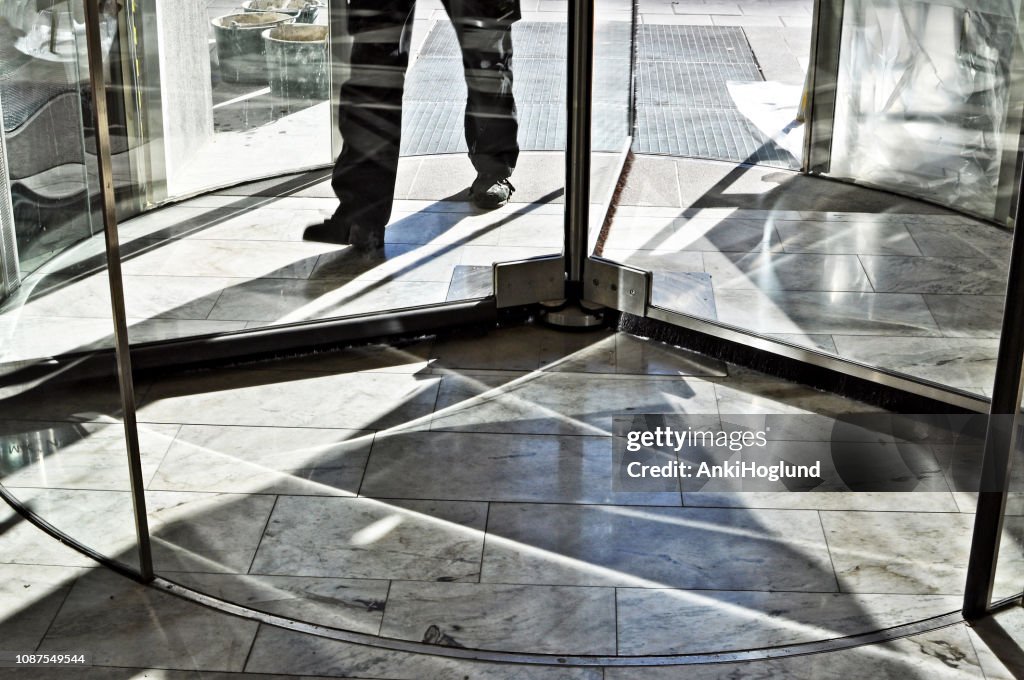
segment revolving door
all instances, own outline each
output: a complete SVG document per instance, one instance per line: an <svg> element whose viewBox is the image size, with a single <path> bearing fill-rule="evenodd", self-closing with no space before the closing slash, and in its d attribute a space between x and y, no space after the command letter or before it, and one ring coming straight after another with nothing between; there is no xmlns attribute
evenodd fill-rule
<svg viewBox="0 0 1024 680"><path fill-rule="evenodd" d="M162 3L70 3L65 23L19 19L39 52L16 57L46 61L50 43L64 45L85 122L76 131L82 157L33 174L35 192L81 202L85 230L73 241L25 236L42 258L18 257L20 286L4 302L5 496L21 513L98 560L166 590L278 626L305 625L338 640L470 658L550 663L558 655L577 665L662 663L723 650L591 639L579 644L492 641L393 613L478 597L505 612L529 592L587 620L647 609L662 592L676 615L705 606L712 590L731 613L771 611L783 591L791 608L828 609L811 595L856 571L867 550L851 538L861 532L898 543L907 531L958 536L952 573L927 571L900 596L910 616L883 618L892 625L948 622L967 594L978 613L1019 595L1019 531L1003 473L985 487L985 512L967 491L794 507L763 497L752 516L723 497L603 494L587 485L611 478L611 413L682 411L706 415L781 407L780 387L758 377L747 392L726 383L728 358L802 377L811 368L820 387L877 385L897 407L900 394L936 409L1019 412L1020 359L1010 252L1020 184L1019 16L1016 5L978 11L931 3L821 1L758 28L683 6L659 13L632 2L571 2L568 9L526 11L512 29L520 153L510 204L489 212L474 210L465 191L474 178L463 138L464 60L445 10L420 2L412 16L396 194L381 259L356 258L348 246L302 240L303 229L334 211L329 166L344 142L337 135L337 84L346 79L347 4L167 10ZM685 527L723 551L758 551L793 527L846 543L847 572L822 539L771 548L767 580L724 568L722 583L687 570L701 560L680 540L670 570L639 559L636 573L591 547L633 534L653 545ZM851 584L865 598L844 600L859 623L823 634L812 616L779 637L753 638L748 649L829 641L841 646L872 632L885 579ZM513 466L482 484L463 459L510 446L509 460L538 460L530 475ZM628 352L658 340L703 351L654 370ZM581 332L614 321L627 333L592 337L531 329L526 318ZM13 68L0 105L28 100L28 74ZM995 469L1008 468L1016 442L992 439ZM444 338L453 328L498 328L508 337ZM547 385L586 395L582 415ZM316 85L283 82L301 61ZM282 28L303 23L313 40L286 40ZM964 590L971 527L976 535L969 594ZM921 512L898 523L868 510ZM825 410L862 409L837 397ZM87 188L63 193L73 172ZM566 533L542 535L546 517ZM62 122L30 115L22 125ZM897 554L886 546L874 567Z"/></svg>

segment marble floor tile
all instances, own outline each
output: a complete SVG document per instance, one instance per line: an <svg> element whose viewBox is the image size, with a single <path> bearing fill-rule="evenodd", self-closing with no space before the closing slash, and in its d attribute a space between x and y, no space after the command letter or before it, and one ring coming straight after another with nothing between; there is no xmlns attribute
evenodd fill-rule
<svg viewBox="0 0 1024 680"><path fill-rule="evenodd" d="M951 484L941 460L930 447L895 438L878 428L847 425L838 427L832 418L781 416L771 417L722 414L722 423L769 431L769 441L762 447L736 454L731 460L762 464L819 465L820 470L815 478L803 480L735 479L686 479L682 481L684 506L756 508L942 512L958 512L958 507L950 489ZM683 450L678 453L681 459L696 465L708 459L701 451Z"/></svg>
<svg viewBox="0 0 1024 680"><path fill-rule="evenodd" d="M493 268L489 266L458 265L454 268L445 301L454 301L483 298L493 295L494 290L493 273Z"/></svg>
<svg viewBox="0 0 1024 680"><path fill-rule="evenodd" d="M412 432L377 436L359 494L377 498L406 498L460 500L656 505L680 505L679 492L629 492L613 490L614 465L611 439L603 437L520 435L446 432Z"/></svg>
<svg viewBox="0 0 1024 680"><path fill-rule="evenodd" d="M61 317L29 318L14 318L8 315L0 318L0 361L7 362L36 360L71 352L113 347L113 324L110 319Z"/></svg>
<svg viewBox="0 0 1024 680"><path fill-rule="evenodd" d="M773 414L815 414L832 417L847 413L883 412L881 408L795 383L758 376L717 382L715 388L720 414L768 415Z"/></svg>
<svg viewBox="0 0 1024 680"><path fill-rule="evenodd" d="M325 374L355 373L362 371L380 373L418 374L429 370L433 357L434 340L428 339L390 345L369 345L326 352L314 352L288 359L277 359L251 365L255 368L264 368L268 370L303 371Z"/></svg>
<svg viewBox="0 0 1024 680"><path fill-rule="evenodd" d="M120 221L118 225L118 235L122 247L138 239L157 239L162 240L197 235L219 222L239 217L249 211L247 206L232 207L225 205L214 207L199 206L190 201L184 204L178 204L165 207L136 216L128 220Z"/></svg>
<svg viewBox="0 0 1024 680"><path fill-rule="evenodd" d="M854 680L981 680L985 677L965 626L955 626L882 644L870 645L829 653L779 658L750 662L652 668L607 668L603 680L818 680L836 678Z"/></svg>
<svg viewBox="0 0 1024 680"><path fill-rule="evenodd" d="M307 371L253 370L242 370L201 374L160 381L153 386L142 401L139 416L140 421L194 424L363 429L380 429L404 424L429 415L433 409L440 380L438 376L422 376L392 373L351 373L320 375Z"/></svg>
<svg viewBox="0 0 1024 680"><path fill-rule="evenodd" d="M485 335L466 332L439 339L434 346L435 360L432 367L470 371L478 369L520 371L537 369L540 364L541 343L552 342L551 338L558 332L532 326L518 326Z"/></svg>
<svg viewBox="0 0 1024 680"><path fill-rule="evenodd" d="M347 248L322 255L311 275L311 279L342 279L348 281L439 281L447 282L451 279L453 268L460 262L461 254L456 246L446 245L387 244L385 248L383 259L369 261L357 256Z"/></svg>
<svg viewBox="0 0 1024 680"><path fill-rule="evenodd" d="M138 584L107 570L97 569L79 579L73 587L42 643L38 651L65 652L79 650L88 653L90 663L109 666L150 666L166 668L238 671L242 669L258 627L256 622L224 615L218 612Z"/></svg>
<svg viewBox="0 0 1024 680"><path fill-rule="evenodd" d="M251 569L252 574L419 580L478 581L487 509L487 503L439 501L382 501L360 498L285 497L279 499Z"/></svg>
<svg viewBox="0 0 1024 680"><path fill-rule="evenodd" d="M128 491L130 486L123 424L118 422L106 424L94 422L0 421L0 449L9 452L0 465L0 482L9 487L39 487ZM138 428L143 481L151 479L179 429L176 425L143 426Z"/></svg>
<svg viewBox="0 0 1024 680"><path fill-rule="evenodd" d="M216 195L239 196L261 196L272 197L282 195L306 196L311 195L325 197L333 197L334 195L330 188L330 170L324 169L296 173L280 174L269 179L242 184L217 191ZM327 189L318 193L308 194L309 189L321 187Z"/></svg>
<svg viewBox="0 0 1024 680"><path fill-rule="evenodd" d="M465 201L468 196L468 188L475 178L476 171L463 154L440 154L430 158L426 168L421 165L420 171L411 183L407 197L411 199L429 199L443 196L449 201Z"/></svg>
<svg viewBox="0 0 1024 680"><path fill-rule="evenodd" d="M409 214L396 214L385 231L385 244L430 244L494 246L499 245L499 233L502 227L502 216L492 214L481 216L459 212L434 212L422 211ZM504 219L514 219L511 215L506 215Z"/></svg>
<svg viewBox="0 0 1024 680"><path fill-rule="evenodd" d="M562 585L590 585L835 592L836 582L817 515L814 511L700 509L696 508L641 508L495 503L491 505L481 582Z"/></svg>
<svg viewBox="0 0 1024 680"><path fill-rule="evenodd" d="M721 492L708 490L696 491L683 490L683 505L687 507L719 507L823 510L849 510L883 512L896 511L945 513L958 511L960 507L954 494L947 491L922 491L906 492L884 491L875 492L865 491L846 492L840 491L812 491L804 492L782 491L777 492L761 491L743 491Z"/></svg>
<svg viewBox="0 0 1024 680"><path fill-rule="evenodd" d="M793 254L789 253L730 253L704 252L705 271L711 275L715 289L801 290L806 291L872 291L871 285L856 255Z"/></svg>
<svg viewBox="0 0 1024 680"><path fill-rule="evenodd" d="M552 330L539 336L540 358L540 368L549 371L595 373L616 373L617 347L616 332L604 330L585 333L568 333Z"/></svg>
<svg viewBox="0 0 1024 680"><path fill-rule="evenodd" d="M356 495L373 439L373 432L356 430L260 427L237 427L184 425L178 434L147 488L155 490L304 495Z"/></svg>
<svg viewBox="0 0 1024 680"><path fill-rule="evenodd" d="M471 216L495 216L506 217L520 215L564 215L564 207L561 203L552 201L511 202L500 208L483 213L470 202L466 200L430 199L411 199L396 200L393 205L393 214L408 214L422 212L434 212L461 213Z"/></svg>
<svg viewBox="0 0 1024 680"><path fill-rule="evenodd" d="M431 429L436 430L537 434L581 434L604 435L610 433L612 417L616 414L681 412L702 414L715 412L713 385L699 380L653 381L642 378L614 378L554 372L533 374L520 378L488 376L445 376L442 381Z"/></svg>
<svg viewBox="0 0 1024 680"><path fill-rule="evenodd" d="M703 253L696 251L667 252L658 250L644 250L628 248L612 248L604 247L597 254L606 259L641 269L653 271L704 272Z"/></svg>
<svg viewBox="0 0 1024 680"><path fill-rule="evenodd" d="M117 560L134 568L138 567L137 543L131 497L128 492L37 488L28 487L14 488L8 487L8 491L20 502L49 524L69 537L103 555ZM75 550L61 544L20 517L5 505L2 509L10 526L3 534L5 544L13 547L0 553L0 562L68 566L94 566L95 562Z"/></svg>
<svg viewBox="0 0 1024 680"><path fill-rule="evenodd" d="M651 217L671 219L682 216L726 217L736 211L728 208L714 209L703 209L703 210L667 205L662 206L629 204L620 201L615 212L617 218L640 217Z"/></svg>
<svg viewBox="0 0 1024 680"><path fill-rule="evenodd" d="M5 503L0 509L0 520L5 528L2 538L4 551L0 554L0 564L21 564L33 566L75 567L88 568L97 565L94 561L70 547L59 543L24 519ZM16 499L23 500L26 495L25 490L7 489Z"/></svg>
<svg viewBox="0 0 1024 680"><path fill-rule="evenodd" d="M628 212L626 208L618 206L609 226L601 228L600 238L603 248L644 252L650 251L667 255L673 252L678 252L680 248L668 248L665 244L677 230L678 226L686 220L679 217L678 209L659 215L638 215ZM708 229L716 220L706 220Z"/></svg>
<svg viewBox="0 0 1024 680"><path fill-rule="evenodd" d="M825 640L866 633L957 611L962 607L962 597L940 595L854 595L839 593L756 592L621 588L617 590L617 610L619 653L624 655L689 654L773 647Z"/></svg>
<svg viewBox="0 0 1024 680"><path fill-rule="evenodd" d="M553 251L561 248L565 241L564 232L564 217L557 215L539 215L524 217L502 224L498 236L498 246L529 246L544 247Z"/></svg>
<svg viewBox="0 0 1024 680"><path fill-rule="evenodd" d="M715 297L719 318L722 322L761 333L854 335L921 336L936 335L940 332L921 295L912 294L856 292L834 293L795 291L718 290Z"/></svg>
<svg viewBox="0 0 1024 680"><path fill-rule="evenodd" d="M959 594L963 592L974 516L955 513L861 512L829 512L821 514L841 591L861 593Z"/></svg>
<svg viewBox="0 0 1024 680"><path fill-rule="evenodd" d="M925 295L925 301L945 337L980 337L997 338L1000 334L1005 295L984 296L980 295Z"/></svg>
<svg viewBox="0 0 1024 680"><path fill-rule="evenodd" d="M15 564L0 564L0 610L3 614L0 623L0 634L5 650L27 652L35 650L54 619L75 580L88 571L84 568Z"/></svg>
<svg viewBox="0 0 1024 680"><path fill-rule="evenodd" d="M782 245L786 252L795 253L846 254L863 255L918 255L922 254L906 227L901 224L878 222L827 222L778 220L774 225L782 240Z"/></svg>
<svg viewBox="0 0 1024 680"><path fill-rule="evenodd" d="M497 585L448 583L416 583L397 581L392 584L381 632L386 637L481 649L548 654L616 654L615 590L611 588Z"/></svg>
<svg viewBox="0 0 1024 680"><path fill-rule="evenodd" d="M990 387L993 383L999 342L997 338L912 338L886 337L883 342L867 336L834 335L834 340L840 357L885 368L919 378L958 388Z"/></svg>
<svg viewBox="0 0 1024 680"><path fill-rule="evenodd" d="M896 292L965 295L1000 295L1006 291L1006 269L989 258L894 256L861 255L860 258L875 290L879 292Z"/></svg>
<svg viewBox="0 0 1024 680"><path fill-rule="evenodd" d="M245 328L245 322L229 320L211 320L169 319L162 318L158 319L128 319L130 342L134 344L232 332Z"/></svg>
<svg viewBox="0 0 1024 680"><path fill-rule="evenodd" d="M992 618L981 621L972 626L965 626L966 631L978 656L986 680L1016 680L1024 670L1024 664L1020 657L1020 641L1024 635L1024 610L1020 607L1010 607L995 614Z"/></svg>
<svg viewBox="0 0 1024 680"><path fill-rule="evenodd" d="M123 276L126 311L127 315L136 319L164 318L173 319L206 319L222 289L234 283L233 279L217 277L141 276ZM112 318L109 283L106 274L102 273L78 280L68 285L31 298L18 311L24 318L57 317L84 317L106 319Z"/></svg>
<svg viewBox="0 0 1024 680"><path fill-rule="evenodd" d="M572 668L551 666L517 665L468 661L441 657L384 650L321 638L263 625L256 638L245 670L249 672L310 676L319 675L380 680L423 680L430 678L485 680L602 680L602 668Z"/></svg>
<svg viewBox="0 0 1024 680"><path fill-rule="evenodd" d="M211 319L254 321L285 323L339 317L357 314L382 312L445 301L449 285L448 279L436 282L352 280L301 280L265 278L242 282L223 291L210 315Z"/></svg>
<svg viewBox="0 0 1024 680"><path fill-rule="evenodd" d="M314 268L318 256L335 249L333 245L307 242L207 240L176 240L123 262L123 272L128 275L194 276L250 278L307 278Z"/></svg>
<svg viewBox="0 0 1024 680"><path fill-rule="evenodd" d="M682 206L678 175L674 159L645 156L636 156L630 173L635 177L643 177L643 182L628 182L618 201L623 205L636 206Z"/></svg>
<svg viewBox="0 0 1024 680"><path fill-rule="evenodd" d="M759 220L726 218L717 219L703 218L676 218L666 224L664 219L651 221L641 217L634 217L628 230L620 232L614 222L604 244L606 248L617 249L649 250L659 254L684 251L721 252L747 252L767 250L781 250L781 242L773 225Z"/></svg>
<svg viewBox="0 0 1024 680"><path fill-rule="evenodd" d="M718 315L711 275L699 272L665 272L659 271L653 273L650 301L651 305L705 319L718 320Z"/></svg>
<svg viewBox="0 0 1024 680"><path fill-rule="evenodd" d="M325 626L375 635L379 633L390 582L384 580L228 574L217 574L161 571L162 577L211 596L268 613Z"/></svg>
<svg viewBox="0 0 1024 680"><path fill-rule="evenodd" d="M251 564L275 501L275 496L148 490L145 495L150 531L152 539L154 564L157 571L183 571L245 573Z"/></svg>
<svg viewBox="0 0 1024 680"><path fill-rule="evenodd" d="M942 223L936 220L936 216L905 217L907 228L923 254L930 256L951 257L982 257L991 258L1005 267L1008 262L1009 250L1012 238L1011 232L992 225L973 222L966 218L955 216L956 223Z"/></svg>
<svg viewBox="0 0 1024 680"><path fill-rule="evenodd" d="M460 265L479 265L490 266L497 262L504 262L517 261L541 256L558 255L561 251L560 247L556 248L535 246L484 246L468 245L459 247L460 255Z"/></svg>
<svg viewBox="0 0 1024 680"><path fill-rule="evenodd" d="M725 377L728 373L728 368L724 362L681 347L642 338L620 332L615 335L615 344L617 356L616 372L620 374L693 376L702 377Z"/></svg>
<svg viewBox="0 0 1024 680"><path fill-rule="evenodd" d="M188 238L194 240L228 240L237 242L272 241L299 242L303 240L303 232L306 227L321 222L333 213L322 209L299 209L279 207L273 203L269 205L260 207L220 219L206 227L188 234Z"/></svg>

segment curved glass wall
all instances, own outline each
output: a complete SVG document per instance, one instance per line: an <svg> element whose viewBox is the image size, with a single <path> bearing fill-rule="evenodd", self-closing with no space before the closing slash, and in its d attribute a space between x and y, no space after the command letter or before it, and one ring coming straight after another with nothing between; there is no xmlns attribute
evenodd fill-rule
<svg viewBox="0 0 1024 680"><path fill-rule="evenodd" d="M91 120L92 92L89 85L81 2L62 3L40 12L30 3L6 3L0 11L0 52L3 59L0 102L5 127L0 151L0 355L0 482L13 499L47 521L53 528L100 555L138 570L139 562L121 398L113 358L102 351L112 348L114 328L108 272L103 262L103 247L90 239L103 228L91 209L96 189L95 127ZM42 534L6 505L3 520L24 550L46 564L84 566L91 560ZM142 430L143 465L148 475L174 436L175 429L156 427ZM74 323L57 321L53 314L63 290L77 284L91 293ZM47 360L51 355L75 352L78 359L61 366ZM113 52L110 32L104 32L102 45L108 59ZM7 554L3 561L17 562L18 554Z"/></svg>
<svg viewBox="0 0 1024 680"><path fill-rule="evenodd" d="M270 613L401 640L506 651L624 655L718 651L718 641L646 638L650 612L688 622L726 611L732 624L759 627L743 644L752 647L826 639L958 609L972 518L970 500L949 486L896 494L783 494L783 489L673 488L621 496L607 488L614 469L614 413L686 414L729 428L737 415L877 413L877 409L621 333L569 335L523 326L484 338L433 339L198 373L168 372L139 384L137 404L145 507L157 575L193 589ZM213 344L261 336L246 331L493 296L496 262L527 263L508 290L551 291L531 275L565 244L565 125L568 25L564 8L527 10L511 27L520 149L509 204L487 212L473 209L462 110L468 58L445 10L424 3L378 30L363 30L379 9L355 19L336 3L276 17L269 11L161 14L161 8L132 4L104 20L114 100L126 102L112 153L127 169L119 238L131 342L201 337ZM600 294L629 313L769 338L917 380L984 396L995 349L1004 274L991 263L1006 254L1007 233L937 206L795 172L805 157L799 118L820 129L821 102L801 104L812 18L809 4L754 22L702 14L683 2L658 13L630 3L602 2L595 8L588 248L599 268L628 264ZM110 289L98 223L94 218L76 241L35 271L4 250L6 342L4 487L60 530L109 557L135 565L131 500L117 395L49 356L111 347ZM349 79L344 57L362 40L408 49L409 64L387 65L372 81L404 84L395 192L381 253L366 259L348 244L308 238L306 228L331 216L339 203L323 168L347 141L332 141L335 92ZM600 634L572 639L506 635L487 621L468 631L456 627L466 601L509 614L522 633L521 603L538 605L541 619ZM319 73L314 51L332 56L328 92L307 90L302 74ZM278 57L305 68L288 87L273 79ZM250 23L260 29L252 51L231 55ZM8 210L4 244L16 243L17 210ZM901 443L884 440L879 450L907 462ZM131 217L136 209L194 194L193 198ZM314 39L284 41L276 21ZM93 373L115 372L95 360L75 354ZM782 627L767 623L780 606L789 608Z"/></svg>

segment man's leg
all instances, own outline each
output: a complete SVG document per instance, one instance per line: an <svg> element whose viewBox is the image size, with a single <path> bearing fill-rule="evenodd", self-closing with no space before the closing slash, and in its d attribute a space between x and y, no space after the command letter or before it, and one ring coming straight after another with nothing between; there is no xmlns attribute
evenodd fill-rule
<svg viewBox="0 0 1024 680"><path fill-rule="evenodd" d="M501 8L501 2L491 0L484 4L462 0L446 0L445 5L455 26L461 49L468 95L465 119L465 132L470 158L479 175L471 188L471 197L478 206L486 208L501 207L510 197L513 189L508 180L515 168L519 153L517 112L513 94L512 50L511 27L519 12L505 13Z"/></svg>
<svg viewBox="0 0 1024 680"><path fill-rule="evenodd" d="M348 28L353 41L351 53L351 74L340 90L339 128L344 144L333 171L332 187L340 202L335 214L320 227L311 227L307 232L307 238L353 244L366 250L382 246L384 229L391 216L400 146L402 102L405 74L408 63L415 0L350 0L348 8Z"/></svg>

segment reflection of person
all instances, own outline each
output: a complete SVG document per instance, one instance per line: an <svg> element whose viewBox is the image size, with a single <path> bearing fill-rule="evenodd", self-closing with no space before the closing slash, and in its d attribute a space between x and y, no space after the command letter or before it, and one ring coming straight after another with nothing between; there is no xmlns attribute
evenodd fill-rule
<svg viewBox="0 0 1024 680"><path fill-rule="evenodd" d="M403 89L410 48L415 0L348 0L348 27L352 41L350 78L341 86L339 126L344 145L335 165L331 184L341 204L330 219L306 229L304 239L349 244L362 251L379 250L383 244L384 229L390 217L394 195L400 143ZM465 133L470 159L478 174L469 190L472 201L481 208L490 209L505 205L514 190L509 180L518 156L516 109L513 94L511 26L520 17L519 0L442 0L456 33L461 50L468 95L465 116Z"/></svg>

